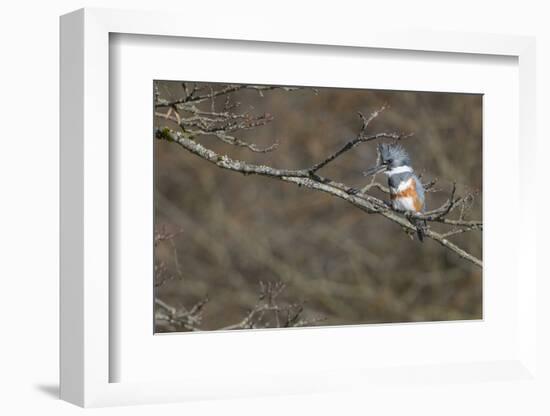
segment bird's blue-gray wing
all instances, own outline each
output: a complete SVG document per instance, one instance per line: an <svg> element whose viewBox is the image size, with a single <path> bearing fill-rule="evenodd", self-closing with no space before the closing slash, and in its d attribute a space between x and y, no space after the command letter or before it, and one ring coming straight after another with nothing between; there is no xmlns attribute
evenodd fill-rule
<svg viewBox="0 0 550 416"><path fill-rule="evenodd" d="M414 179L416 184L416 190L418 197L422 203L422 211L426 211L425 191L424 187L419 179L416 175L414 175Z"/></svg>

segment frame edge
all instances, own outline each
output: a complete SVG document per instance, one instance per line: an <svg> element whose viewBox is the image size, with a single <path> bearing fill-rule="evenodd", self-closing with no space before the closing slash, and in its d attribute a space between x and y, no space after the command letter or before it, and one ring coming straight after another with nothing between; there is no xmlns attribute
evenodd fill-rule
<svg viewBox="0 0 550 416"><path fill-rule="evenodd" d="M82 9L65 15L60 18L60 146L59 150L60 164L60 216L59 220L60 242L60 357L60 398L69 402L80 406L84 406L84 269L84 196L83 192L84 170L84 39L84 13Z"/></svg>

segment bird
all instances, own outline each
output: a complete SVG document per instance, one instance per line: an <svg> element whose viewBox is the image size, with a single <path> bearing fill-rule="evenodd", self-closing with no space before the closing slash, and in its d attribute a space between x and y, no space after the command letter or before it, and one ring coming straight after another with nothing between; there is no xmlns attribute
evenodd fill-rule
<svg viewBox="0 0 550 416"><path fill-rule="evenodd" d="M425 212L425 190L420 180L413 170L410 157L404 148L398 144L382 143L378 145L379 161L378 165L366 172L365 175L368 176L383 172L388 178L388 182L390 193L391 205L394 210L400 212L407 214L417 230L418 239L422 242L425 236L426 224L425 220L414 219L414 214L420 214Z"/></svg>

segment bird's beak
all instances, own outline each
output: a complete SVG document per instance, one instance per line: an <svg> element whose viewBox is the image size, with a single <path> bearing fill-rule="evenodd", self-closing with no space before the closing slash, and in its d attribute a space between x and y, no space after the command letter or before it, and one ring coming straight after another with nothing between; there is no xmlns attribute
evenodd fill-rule
<svg viewBox="0 0 550 416"><path fill-rule="evenodd" d="M387 170L387 165L378 165L364 172L363 175L369 177L367 176L371 176L381 172Z"/></svg>

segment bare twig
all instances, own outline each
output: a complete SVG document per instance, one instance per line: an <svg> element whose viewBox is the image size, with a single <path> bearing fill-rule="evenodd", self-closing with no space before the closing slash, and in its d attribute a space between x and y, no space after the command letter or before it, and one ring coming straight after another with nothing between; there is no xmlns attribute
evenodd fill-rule
<svg viewBox="0 0 550 416"><path fill-rule="evenodd" d="M284 282L260 282L260 291L257 302L239 322L213 330L225 330L271 328L292 327L297 327L311 325L323 320L323 317L304 317L304 304L300 302L292 304L281 303L278 298L285 288ZM206 298L198 302L189 310L184 307L177 308L170 305L156 297L155 301L156 309L156 321L162 326L169 326L177 330L196 331L203 330L202 323L203 319L202 312L209 299Z"/></svg>
<svg viewBox="0 0 550 416"><path fill-rule="evenodd" d="M202 312L204 307L208 301L208 298L204 298L198 302L189 310L184 307L176 308L157 298L155 298L155 304L157 308L155 315L155 319L157 323L165 322L166 324L174 326L177 329L184 329L190 331L196 331L200 330L200 326L203 318Z"/></svg>
<svg viewBox="0 0 550 416"><path fill-rule="evenodd" d="M240 322L221 328L222 330L243 329L255 329L261 327L296 327L310 325L325 319L321 317L317 317L309 319L304 319L302 315L304 311L304 307L303 303L284 305L278 304L277 298L285 288L284 283L280 282L273 283L269 282L268 283L260 282L260 295L257 303ZM268 323L262 322L266 313L271 313L275 321L275 325ZM286 318L282 321L282 317Z"/></svg>
<svg viewBox="0 0 550 416"><path fill-rule="evenodd" d="M359 144L381 139L387 139L400 140L403 138L412 136L409 134L403 134L394 132L392 133L380 133L366 136L366 131L370 123L382 112L388 107L384 106L375 111L367 118L361 113L358 114L362 121L362 126L357 136L345 144L337 151L329 156L324 160L316 164L310 168L310 172L314 173L330 163L346 152L352 149Z"/></svg>
<svg viewBox="0 0 550 416"><path fill-rule="evenodd" d="M287 91L291 91L299 89L299 87L266 86L248 85L230 85L203 95L195 95L196 90L196 83L195 85L195 89L188 95L180 99L170 101L162 99L159 99L155 105L155 108L166 107L171 107L187 103L198 103L218 97L227 95L241 90L248 89L257 91L261 96L265 90L266 91L277 89L281 89Z"/></svg>

